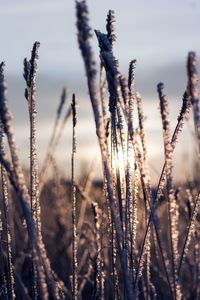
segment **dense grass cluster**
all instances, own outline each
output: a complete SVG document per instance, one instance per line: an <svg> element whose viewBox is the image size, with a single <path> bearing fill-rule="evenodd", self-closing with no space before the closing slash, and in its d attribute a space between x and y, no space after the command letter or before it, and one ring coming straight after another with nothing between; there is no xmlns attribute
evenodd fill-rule
<svg viewBox="0 0 200 300"><path fill-rule="evenodd" d="M4 76L4 62L0 66L0 153L1 175L0 230L0 299L129 299L200 299L200 246L199 215L200 201L198 176L176 187L173 175L173 154L185 119L189 118L190 108L193 112L195 141L198 149L197 164L200 150L200 120L198 82L196 67L197 61L194 51L188 54L187 67L187 83L183 91L182 104L175 129L171 129L167 97L164 91L164 83L158 83L157 87L163 135L164 165L156 188L151 185L148 163L148 150L146 145L145 124L141 97L134 87L136 60L132 60L129 65L128 79L120 73L118 62L114 55L114 44L116 39L114 31L114 12L109 10L106 22L106 33L95 30L99 46L100 68L98 77L98 68L91 45L92 32L89 24L86 1L76 1L77 29L78 43L84 63L89 94L93 111L102 164L103 182L94 182L95 162L92 163L87 174L78 182L75 171L77 144L76 138L77 110L77 100L73 93L72 102L63 118L63 113L68 92L63 89L44 163L40 172L37 164L36 133L36 79L39 42L34 43L30 60L24 59L25 97L27 101L30 120L30 170L26 181L16 147L6 95L7 88ZM71 117L72 123L71 183L61 178L56 162L55 152L66 124ZM51 166L53 171L53 180L47 180L48 171ZM4 147L5 139L7 144L8 154Z"/></svg>

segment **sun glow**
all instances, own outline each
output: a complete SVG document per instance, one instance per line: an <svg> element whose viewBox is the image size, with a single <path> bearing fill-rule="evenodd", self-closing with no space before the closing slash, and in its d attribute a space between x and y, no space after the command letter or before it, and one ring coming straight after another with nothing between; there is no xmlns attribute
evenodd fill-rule
<svg viewBox="0 0 200 300"><path fill-rule="evenodd" d="M128 168L131 173L134 171L135 160L134 156L134 152L133 148L131 144L129 144L125 149L120 143L117 147L117 150L116 148L112 150L111 155L111 159L112 169L113 169L115 174L118 175L119 173L121 180L123 179L125 180L126 173Z"/></svg>

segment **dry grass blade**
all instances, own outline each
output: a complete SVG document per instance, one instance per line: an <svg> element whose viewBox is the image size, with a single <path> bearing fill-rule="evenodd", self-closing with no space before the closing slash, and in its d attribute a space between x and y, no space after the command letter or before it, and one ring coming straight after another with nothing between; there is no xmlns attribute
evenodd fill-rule
<svg viewBox="0 0 200 300"><path fill-rule="evenodd" d="M1 171L2 197L2 205L1 210L2 209L1 213L2 221L1 219L3 229L2 233L2 237L5 241L5 252L7 257L6 258L6 268L7 268L5 273L7 288L8 299L11 300L15 299L16 295L15 294L14 286L15 282L13 274L13 265L12 254L11 237L9 219L9 211L8 186L8 182L7 178L6 171L3 165L1 165ZM0 133L0 143L1 153L5 153L4 152L3 134L1 133ZM2 252L1 255L3 254Z"/></svg>
<svg viewBox="0 0 200 300"><path fill-rule="evenodd" d="M77 286L77 238L76 219L76 187L74 182L75 178L75 163L76 143L76 134L75 130L77 121L76 104L75 95L73 94L72 104L73 124L72 148L72 241L73 261L73 271L72 290L72 299L76 300L78 295Z"/></svg>
<svg viewBox="0 0 200 300"><path fill-rule="evenodd" d="M23 209L24 214L27 225L28 234L30 242L32 248L36 253L36 259L37 267L39 267L41 272L37 275L41 278L40 285L44 292L44 297L48 297L47 291L46 280L47 279L52 296L56 299L60 299L59 293L62 289L59 282L56 282L53 275L43 242L40 235L38 233L38 229L35 225L32 215L30 205L30 199L27 188L25 182L24 176L21 165L18 155L16 146L14 138L13 130L11 124L11 115L7 105L6 94L6 84L4 78L4 63L1 63L0 68L0 117L2 124L4 132L7 138L10 151L13 169L13 173L14 177L20 202Z"/></svg>
<svg viewBox="0 0 200 300"><path fill-rule="evenodd" d="M28 102L29 111L30 127L30 180L31 202L31 208L34 222L38 229L37 230L41 233L40 207L39 198L38 181L39 183L38 176L37 151L36 150L36 101L35 97L36 89L36 76L37 66L36 59L38 59L38 54L40 43L36 41L33 46L32 53L30 61L24 60L24 76L27 86L25 90L25 96ZM33 298L36 299L38 291L37 290L37 274L36 265L34 262L34 256L35 254L33 250ZM46 290L45 294L48 292Z"/></svg>
<svg viewBox="0 0 200 300"><path fill-rule="evenodd" d="M133 289L130 277L127 266L125 253L122 248L122 244L123 238L121 226L115 201L112 182L113 182L112 175L109 162L107 156L107 149L105 143L105 133L102 118L100 114L99 106L99 102L97 97L96 78L96 64L94 60L93 53L89 41L91 37L91 32L90 28L88 24L88 12L87 7L85 1L78 2L77 0L76 5L77 18L78 38L79 46L84 60L87 78L88 80L88 87L95 120L97 134L99 142L101 153L103 167L105 174L107 182L107 190L110 203L111 211L114 222L116 229L117 240L120 253L121 263L124 275L125 287L127 291L127 299L135 299L135 295Z"/></svg>
<svg viewBox="0 0 200 300"><path fill-rule="evenodd" d="M178 237L179 239L178 232L178 223L176 211L177 207L175 200L175 196L174 192L172 174L172 155L173 151L171 142L170 127L169 113L168 108L168 103L165 95L162 91L164 87L163 83L158 83L158 91L160 103L161 116L162 120L163 132L164 146L165 156L166 170L167 190L168 210L169 220L170 234L171 254L173 278L174 294L175 299L181 299L182 295L181 288L178 279L177 267L178 261Z"/></svg>
<svg viewBox="0 0 200 300"><path fill-rule="evenodd" d="M199 212L200 204L200 199L199 192L196 198L194 206L190 219L189 224L187 228L187 231L184 243L183 248L181 252L179 264L178 269L178 276L180 276L181 268L184 260L188 251L188 248L191 241L192 235L194 234L195 228L195 221L196 217Z"/></svg>
<svg viewBox="0 0 200 300"><path fill-rule="evenodd" d="M199 154L200 152L200 114L199 101L198 80L198 76L196 68L197 60L195 52L190 52L188 56L187 66L188 80L188 92L191 97L191 100L193 107L194 123L196 134L199 147Z"/></svg>

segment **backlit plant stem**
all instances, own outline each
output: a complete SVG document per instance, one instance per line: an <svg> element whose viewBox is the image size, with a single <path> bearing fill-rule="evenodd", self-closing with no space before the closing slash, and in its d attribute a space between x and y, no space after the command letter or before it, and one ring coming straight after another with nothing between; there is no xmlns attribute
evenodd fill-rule
<svg viewBox="0 0 200 300"><path fill-rule="evenodd" d="M122 247L123 239L123 235L117 207L116 205L114 193L113 188L113 176L111 170L110 164L107 157L107 148L105 144L105 132L102 117L100 114L98 96L97 97L96 78L96 65L89 41L91 37L91 30L88 24L88 12L87 7L85 1L76 1L77 24L78 32L78 39L79 45L83 58L85 64L85 68L88 82L88 87L92 106L95 120L96 127L96 131L98 138L101 153L103 169L104 170L107 183L107 191L110 204L112 217L115 225L116 231L117 240L120 256L122 269L123 271L125 288L127 292L127 299L135 300L135 295L131 281L130 275L127 266L126 258L126 254Z"/></svg>
<svg viewBox="0 0 200 300"><path fill-rule="evenodd" d="M73 124L72 148L72 198L72 233L73 231L72 237L72 241L73 261L73 268L72 289L72 296L73 300L77 300L78 291L77 288L77 238L76 217L76 188L74 180L75 178L75 173L74 175L75 169L75 163L76 143L76 125L77 121L76 110L76 105L75 96L73 93L72 104Z"/></svg>

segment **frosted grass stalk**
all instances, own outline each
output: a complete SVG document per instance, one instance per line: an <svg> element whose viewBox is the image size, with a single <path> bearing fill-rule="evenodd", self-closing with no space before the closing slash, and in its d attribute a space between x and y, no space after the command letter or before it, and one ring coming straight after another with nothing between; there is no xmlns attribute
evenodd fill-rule
<svg viewBox="0 0 200 300"><path fill-rule="evenodd" d="M134 141L134 104L134 92L135 74L135 69L137 61L136 60L132 60L129 65L129 75L128 80L129 96L129 100L128 113L129 111L128 118L128 137L132 143L133 140Z"/></svg>
<svg viewBox="0 0 200 300"><path fill-rule="evenodd" d="M150 183L150 179L148 171L145 165L145 162L140 152L134 136L134 127L133 123L134 117L133 111L134 107L134 84L135 70L136 60L134 60L130 62L129 69L129 77L128 82L129 92L129 96L128 119L128 140L132 143L135 155L135 158L139 168L141 176L144 194L146 205L151 205L152 201L151 188ZM137 289L138 278L141 276L144 262L144 257L143 253L141 253L138 265L135 276L135 288ZM149 238L148 239L147 245L145 245L145 253L149 252L149 256L150 254L150 232L149 230L145 238ZM141 118L141 104L138 110ZM140 122L141 128L143 125L143 123L141 119ZM145 147L145 143L144 138L142 135L144 145ZM137 223L133 226L136 228L137 224ZM150 268L150 264L148 264L148 268ZM152 290L153 288L153 283L152 285ZM137 218L136 217L136 222L137 222ZM141 130L143 129L142 127ZM144 129L143 132L144 134Z"/></svg>
<svg viewBox="0 0 200 300"><path fill-rule="evenodd" d="M177 119L178 121L174 131L171 139L172 151L174 151L178 138L179 135L182 130L183 126L184 119L189 115L189 111L191 106L191 97L189 96L187 91L184 92L182 99L182 106L179 115ZM156 193L155 201L155 205L157 205L159 200L162 195L162 191L164 187L166 180L166 174L165 169L166 171L166 162L165 162L162 170L158 185Z"/></svg>
<svg viewBox="0 0 200 300"><path fill-rule="evenodd" d="M113 118L112 116L111 120L110 147L110 155L109 155L111 167L112 167L113 181L113 190L115 197L118 193L119 210L119 214L121 222L121 228L123 232L123 212L121 195L121 191L122 190L118 189L117 180L119 180L119 173L117 169L116 161L117 155L117 147L116 128L115 124L116 120L116 112L117 111L113 112ZM114 299L118 299L119 297L119 281L118 274L116 266L117 254L116 234L115 225L112 218L112 213L108 206L109 225L110 237L111 258L112 278L113 289ZM108 194L106 198L109 204L109 201ZM123 242L124 244L124 239ZM122 246L123 248L123 243Z"/></svg>
<svg viewBox="0 0 200 300"><path fill-rule="evenodd" d="M143 241L142 246L140 253L138 264L136 271L135 279L134 284L135 289L137 289L137 286L139 278L142 274L142 273L144 266L144 254L145 256L147 249L148 251L148 242L150 238L151 227L151 223L152 221L155 229L156 235L156 237L158 242L159 248L161 254L161 258L164 268L166 275L167 280L169 285L170 291L172 294L172 290L166 262L166 253L164 249L162 244L162 240L160 238L160 223L158 218L155 212L154 206L151 204L153 203L151 189L149 173L148 171L147 173L144 167L142 158L142 154L139 148L139 146L136 140L132 141L135 157L136 162L137 162L140 173L141 182L143 187L143 192L148 203L150 210L150 217L149 217Z"/></svg>
<svg viewBox="0 0 200 300"><path fill-rule="evenodd" d="M96 287L95 299L103 299L104 297L104 295L102 295L102 285L101 287L102 279L102 272L101 268L102 264L101 251L101 244L100 225L100 213L98 205L95 201L94 203L93 201L92 206L94 216L95 230L96 251L96 281L95 285Z"/></svg>
<svg viewBox="0 0 200 300"><path fill-rule="evenodd" d="M177 207L175 199L173 184L172 171L172 153L173 153L171 141L170 128L170 122L169 117L168 104L166 96L162 91L164 87L164 83L159 83L157 89L158 87L158 92L160 103L160 107L162 122L163 131L164 147L165 155L166 169L167 191L168 204L169 224L170 235L171 257L173 279L174 295L175 299L181 299L182 297L181 288L179 283L177 270L178 264L178 242L179 236L177 215L176 211Z"/></svg>
<svg viewBox="0 0 200 300"><path fill-rule="evenodd" d="M143 155L144 167L145 168L147 173L148 173L147 162L147 153L146 140L146 136L144 128L144 117L142 105L142 101L141 97L139 93L136 93L136 97L138 113L139 127L141 144L142 144ZM147 296L148 298L151 297L151 289L153 293L156 298L156 292L155 287L152 281L151 276L150 268L151 266L151 236L149 236L149 242L147 243L148 245L146 260L146 267L147 287ZM150 208L148 203L146 200L145 204L146 208L146 224L147 224L149 216L150 216Z"/></svg>
<svg viewBox="0 0 200 300"><path fill-rule="evenodd" d="M107 25L106 23L107 36L109 40L111 47L111 51L113 48L113 46L116 38L114 32L114 21L115 23L114 11L110 10L109 11L107 15ZM105 71L103 64L101 60L100 71L100 93L101 99L102 111L104 122L105 125L106 113L105 94L106 87L107 85L107 81L103 79L104 69Z"/></svg>
<svg viewBox="0 0 200 300"><path fill-rule="evenodd" d="M4 131L7 137L11 153L11 157L13 165L13 174L15 178L17 186L19 189L21 193L21 195L20 199L24 210L25 216L27 219L28 226L30 235L30 238L34 239L32 238L36 235L35 234L33 226L32 219L29 207L29 197L28 192L26 187L22 170L21 165L19 161L18 156L11 125L11 122L10 122L12 118L7 106L6 93L7 88L6 87L6 83L4 79L4 63L1 63L0 68L0 115L3 128Z"/></svg>
<svg viewBox="0 0 200 300"><path fill-rule="evenodd" d="M91 30L88 24L88 12L87 7L85 1L76 1L77 22L78 34L78 40L80 49L84 60L86 73L88 82L88 87L92 106L95 120L96 127L96 131L98 138L101 153L103 169L104 170L107 183L107 189L109 201L111 209L112 217L116 228L116 232L117 240L121 262L124 278L125 289L127 290L127 299L135 299L135 294L132 286L129 272L127 266L126 259L126 255L122 247L123 237L119 215L118 209L116 205L115 198L113 190L113 177L107 155L107 148L105 144L105 132L103 124L102 116L100 114L98 97L97 93L96 78L96 65L91 47L89 41L91 37Z"/></svg>
<svg viewBox="0 0 200 300"><path fill-rule="evenodd" d="M47 276L52 296L56 299L61 299L58 295L58 290L61 290L60 283L54 280L54 276L52 271L50 265L43 242L40 235L38 233L38 228L36 227L32 217L30 206L30 199L26 185L21 165L19 159L15 142L13 131L11 124L11 115L7 105L6 94L6 84L4 78L4 63L0 63L0 116L4 131L7 137L9 148L10 150L13 169L13 175L15 179L14 183L19 197L20 202L22 206L27 225L28 234L31 245L36 253L37 254L35 258L38 266L44 267L45 273L44 272L40 274L43 279L40 283L46 297L48 297L47 285L45 280Z"/></svg>
<svg viewBox="0 0 200 300"><path fill-rule="evenodd" d="M48 273L47 279L49 279L50 286L52 295L56 298L59 298L59 293L63 293L61 291L60 282L55 283L49 260L48 260L45 247L42 240L41 225L40 213L39 192L39 186L37 157L36 142L36 103L35 99L36 87L36 74L37 68L36 59L38 59L38 52L40 44L39 42L35 42L33 46L32 53L30 61L24 60L24 76L27 86L25 90L25 96L28 102L29 107L30 125L30 163L31 185L31 207L33 215L33 221L35 222L39 244L40 255L45 263L44 266L36 262L34 265L34 298L37 298L37 277L36 264L39 270L39 277L44 279L46 275L44 277L43 272ZM43 291L43 296L46 297L47 293L47 288L46 291ZM33 256L37 255L33 248ZM42 284L45 290L45 283Z"/></svg>
<svg viewBox="0 0 200 300"><path fill-rule="evenodd" d="M107 36L109 40L111 46L111 50L113 50L114 42L116 41L115 30L114 26L115 20L114 12L113 10L109 10L107 16L107 25L106 23Z"/></svg>
<svg viewBox="0 0 200 300"><path fill-rule="evenodd" d="M180 133L183 126L184 118L188 116L190 107L191 106L190 97L186 91L183 96L182 107L180 113L178 117L178 121L175 129L171 139L172 149L173 151L175 148L179 133ZM165 173L166 163L164 163L164 164L159 181L157 189L156 194L154 201L154 209L156 209L158 202L162 194L162 191L164 187L166 178ZM152 214L152 210L151 212L147 226L144 241L144 247L146 243L147 231L149 230L149 226L151 226L153 221ZM141 253L141 255L143 251L142 249Z"/></svg>
<svg viewBox="0 0 200 300"><path fill-rule="evenodd" d="M143 153L144 164L146 165L147 161L147 157L146 140L146 136L144 128L144 116L142 106L142 100L140 95L137 91L136 96L138 112L139 126L140 133L140 137L142 145Z"/></svg>
<svg viewBox="0 0 200 300"><path fill-rule="evenodd" d="M105 94L107 82L108 81L104 80L104 69L103 64L101 61L100 70L100 96L101 102L102 114L103 118L104 126L106 126L106 109Z"/></svg>
<svg viewBox="0 0 200 300"><path fill-rule="evenodd" d="M194 206L190 219L189 224L187 227L187 231L184 243L183 248L181 252L180 258L178 266L178 275L180 275L181 268L184 260L188 252L190 243L193 235L194 235L195 229L195 223L196 217L199 212L200 206L200 195L199 192L196 198Z"/></svg>
<svg viewBox="0 0 200 300"><path fill-rule="evenodd" d="M188 57L187 65L188 85L188 90L190 97L191 95L191 100L193 108L194 124L195 129L198 143L199 149L199 156L200 154L200 115L199 100L198 81L198 76L196 67L197 63L197 60L195 52L189 52Z"/></svg>
<svg viewBox="0 0 200 300"><path fill-rule="evenodd" d="M132 260L133 276L133 280L135 280L136 270L137 261L136 259L138 255L137 246L137 225L138 221L137 208L137 201L139 193L138 186L139 188L139 171L137 165L134 168L134 172L133 191L133 197L130 209L132 206L131 212L132 214L130 215L131 225L131 256Z"/></svg>
<svg viewBox="0 0 200 300"><path fill-rule="evenodd" d="M130 229L131 251L130 260L131 258L131 271L133 279L135 279L136 271L136 263L132 260L135 258L136 250L137 225L137 186L138 182L137 181L137 177L134 166L131 166L131 155L134 155L134 152L131 153L132 145L132 140L134 139L133 120L134 98L134 94L135 72L136 60L130 61L129 70L128 85L126 82L125 78L121 77L120 79L122 92L125 105L125 109L126 113L128 126L127 139L127 155L126 178L126 194L127 212L129 215ZM131 183L133 179L132 176L132 170L134 170L134 189L132 192L132 185Z"/></svg>
<svg viewBox="0 0 200 300"><path fill-rule="evenodd" d="M25 90L25 96L28 102L29 111L30 127L30 184L31 204L31 208L33 216L33 219L39 231L41 231L40 208L39 198L38 183L39 182L38 175L37 153L36 146L36 101L35 97L36 89L36 76L37 66L36 59L38 59L38 54L40 43L36 41L33 46L32 53L30 61L27 61L27 59L24 59L24 76L27 86ZM33 254L33 298L36 299L37 297L37 274L36 265L34 261L34 252Z"/></svg>
<svg viewBox="0 0 200 300"><path fill-rule="evenodd" d="M73 124L72 148L72 157L71 161L72 167L72 241L73 261L73 268L72 289L72 296L73 300L77 300L78 298L78 292L77 287L78 289L77 282L77 238L76 217L76 188L74 183L75 175L75 164L76 144L76 125L77 121L76 104L75 96L73 93L72 104Z"/></svg>
<svg viewBox="0 0 200 300"><path fill-rule="evenodd" d="M11 154L14 176L16 182L17 188L20 198L21 203L23 208L24 214L26 220L29 237L32 246L34 250L37 254L38 261L40 257L39 250L39 246L37 238L37 230L34 222L32 216L29 204L30 203L30 199L27 188L25 184L24 176L23 174L21 165L19 160L14 138L13 130L10 122L12 118L7 106L7 101L5 97L6 93L6 84L4 78L4 64L2 63L0 67L0 115L4 131L7 137L8 142ZM45 281L42 282L42 287L45 291L46 296L48 294ZM43 278L45 277L43 273Z"/></svg>
<svg viewBox="0 0 200 300"><path fill-rule="evenodd" d="M121 150L122 151L123 157L123 166L122 164L118 166L118 163L113 169L113 173L116 179L114 183L116 187L115 190L118 195L119 206L120 212L120 217L122 224L123 240L123 247L128 247L128 239L126 221L126 216L124 204L125 200L125 192L124 187L125 183L124 174L125 170L123 170L126 164L125 133L124 107L120 94L120 76L117 64L112 52L112 49L108 35L102 34L100 31L96 32L99 43L100 51L100 56L102 60L103 64L105 68L108 85L109 95L109 108L111 115L111 132L112 140L111 138L112 151L111 151L113 155L112 159L116 162L121 160L119 156ZM128 251L126 248L126 252L128 255Z"/></svg>
<svg viewBox="0 0 200 300"><path fill-rule="evenodd" d="M1 294L7 296L7 283L6 276L4 268L4 264L3 249L3 224L1 210L0 211L0 274L1 290ZM7 298L8 300L8 297Z"/></svg>
<svg viewBox="0 0 200 300"><path fill-rule="evenodd" d="M125 237L125 241L126 245L129 245L130 250L130 254L129 256L127 255L128 261L129 259L129 269L132 276L132 278L135 274L134 266L133 261L133 252L135 251L134 247L135 247L133 228L134 217L133 212L133 204L132 206L133 198L132 183L133 179L130 160L130 150L131 144L127 143L127 164L125 178L126 176L126 222L125 227L126 225ZM128 253L129 249L127 247L127 253L128 255Z"/></svg>
<svg viewBox="0 0 200 300"><path fill-rule="evenodd" d="M4 216L2 224L3 225L3 229L5 233L5 241L6 253L7 257L6 258L7 270L6 274L7 280L7 291L8 299L11 300L15 299L15 297L16 297L14 288L15 282L13 274L12 252L11 243L11 237L9 221L8 215L9 213L9 209L8 188L8 183L5 169L1 164L1 173L2 187L3 213L2 215ZM4 152L4 148L3 139L2 133L0 131L0 144L1 152Z"/></svg>

